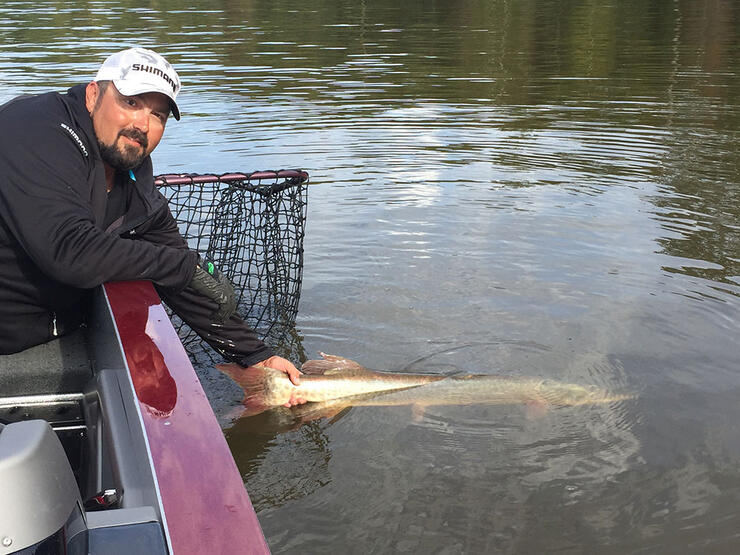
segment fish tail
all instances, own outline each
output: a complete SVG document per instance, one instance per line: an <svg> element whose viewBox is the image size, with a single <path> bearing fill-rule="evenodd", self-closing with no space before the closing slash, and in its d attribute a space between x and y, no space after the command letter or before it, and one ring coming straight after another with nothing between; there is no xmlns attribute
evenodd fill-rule
<svg viewBox="0 0 740 555"><path fill-rule="evenodd" d="M244 416L259 414L273 406L267 402L268 380L268 373L263 367L257 366L251 366L245 368L233 363L216 365L216 368L228 375L244 390L244 396L242 403L245 408Z"/></svg>

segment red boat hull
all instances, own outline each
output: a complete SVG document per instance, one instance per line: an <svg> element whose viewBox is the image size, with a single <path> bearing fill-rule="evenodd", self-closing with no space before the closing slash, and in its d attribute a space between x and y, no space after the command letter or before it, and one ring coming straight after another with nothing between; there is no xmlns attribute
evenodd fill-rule
<svg viewBox="0 0 740 555"><path fill-rule="evenodd" d="M107 300L114 318L132 382L137 395L140 415L148 440L148 447L158 486L167 539L171 552L177 555L217 553L261 554L270 552L239 472L219 425L188 357L151 282L117 282L104 285Z"/></svg>

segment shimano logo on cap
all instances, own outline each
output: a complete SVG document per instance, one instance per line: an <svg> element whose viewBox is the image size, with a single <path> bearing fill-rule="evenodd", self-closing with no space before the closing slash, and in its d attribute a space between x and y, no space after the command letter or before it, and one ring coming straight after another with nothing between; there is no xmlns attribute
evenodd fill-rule
<svg viewBox="0 0 740 555"><path fill-rule="evenodd" d="M160 77L168 83L172 88L173 92L177 92L178 85L167 73L158 68L148 65L138 63L134 63L130 68L134 71L142 71L150 73L156 75Z"/></svg>

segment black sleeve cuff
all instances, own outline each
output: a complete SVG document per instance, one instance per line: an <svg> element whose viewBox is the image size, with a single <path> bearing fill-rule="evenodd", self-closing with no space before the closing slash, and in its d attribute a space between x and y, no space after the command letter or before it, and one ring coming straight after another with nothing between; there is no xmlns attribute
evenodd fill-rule
<svg viewBox="0 0 740 555"><path fill-rule="evenodd" d="M266 346L265 347L248 355L231 356L225 355L227 358L243 367L248 367L263 361L275 355L272 349Z"/></svg>

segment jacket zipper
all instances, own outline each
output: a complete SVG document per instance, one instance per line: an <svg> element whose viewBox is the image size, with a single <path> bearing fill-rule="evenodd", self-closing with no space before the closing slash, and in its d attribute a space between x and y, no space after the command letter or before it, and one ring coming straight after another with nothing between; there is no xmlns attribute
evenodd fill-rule
<svg viewBox="0 0 740 555"><path fill-rule="evenodd" d="M136 235L136 227L151 218L158 208L153 206L148 199L141 195L137 187L134 185L134 192L141 200L144 207L144 214L135 220L120 228L115 232L120 236L127 234L130 236ZM129 179L134 182L137 181L132 170L129 170Z"/></svg>

